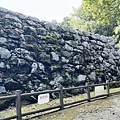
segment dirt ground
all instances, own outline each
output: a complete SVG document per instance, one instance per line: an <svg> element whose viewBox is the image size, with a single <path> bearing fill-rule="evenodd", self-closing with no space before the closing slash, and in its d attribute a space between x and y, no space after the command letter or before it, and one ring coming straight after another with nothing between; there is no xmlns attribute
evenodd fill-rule
<svg viewBox="0 0 120 120"><path fill-rule="evenodd" d="M93 100L90 102L86 102L86 103L75 106L74 107L66 108L60 111L51 113L47 115L40 117L41 118L31 119L32 120L39 120L37 119L46 120L120 120L120 94L116 95L113 95L109 97L97 99L98 100Z"/></svg>
<svg viewBox="0 0 120 120"><path fill-rule="evenodd" d="M91 102L91 104L88 104L83 107L85 108L80 108L79 111L79 115L74 118L73 120L120 120L120 95L114 95L108 98L106 99L108 100L103 100Z"/></svg>

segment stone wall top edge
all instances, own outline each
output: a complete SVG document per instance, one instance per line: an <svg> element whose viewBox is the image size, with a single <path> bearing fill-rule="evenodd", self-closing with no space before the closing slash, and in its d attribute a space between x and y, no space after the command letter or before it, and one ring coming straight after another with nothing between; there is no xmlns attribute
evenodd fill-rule
<svg viewBox="0 0 120 120"><path fill-rule="evenodd" d="M58 24L53 23L48 21L41 20L41 21L37 18L32 16L28 16L22 13L17 12L6 9L7 8L0 7L0 12L2 12L6 14L10 14L14 16L19 18L20 19L25 20L29 20L34 21L38 23L41 23L45 25L46 24L50 24L48 26L52 28L54 29L52 30L56 30L55 27L57 28L58 27L62 30L64 31L62 32L69 32L74 34L78 34L82 36L90 37L91 36L95 39L100 39L104 38L108 39L112 39L113 38L101 35L86 31L78 30L80 29L75 29L71 27Z"/></svg>

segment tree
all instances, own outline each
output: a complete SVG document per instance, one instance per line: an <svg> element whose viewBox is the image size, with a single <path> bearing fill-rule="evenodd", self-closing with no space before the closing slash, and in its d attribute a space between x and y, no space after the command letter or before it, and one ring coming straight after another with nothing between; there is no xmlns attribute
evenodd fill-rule
<svg viewBox="0 0 120 120"><path fill-rule="evenodd" d="M115 37L116 42L120 48L120 25L116 27L115 30L115 34L114 39Z"/></svg>
<svg viewBox="0 0 120 120"><path fill-rule="evenodd" d="M120 45L120 0L83 0L82 5L81 5L83 9L84 7L85 13L86 14L92 14L93 17L96 21L105 25L107 25L108 28L107 29L108 33L107 31L108 34L106 35L111 36L115 36L115 38L118 44L119 43Z"/></svg>
<svg viewBox="0 0 120 120"><path fill-rule="evenodd" d="M120 42L120 0L83 0L82 4L76 9L73 9L73 13L68 16L69 17L64 18L62 23L61 24L73 27L81 30L88 31L104 35L109 36L114 36L117 42L120 43L119 40Z"/></svg>
<svg viewBox="0 0 120 120"><path fill-rule="evenodd" d="M71 18L69 17L64 17L62 23L61 21L61 25L70 26L72 26L70 24Z"/></svg>
<svg viewBox="0 0 120 120"><path fill-rule="evenodd" d="M74 7L73 12L73 13L68 16L70 17L65 17L62 22L61 24L63 25L70 26L74 28L79 29L84 31L88 31L93 32L98 34L107 35L107 36L113 34L113 31L110 26L110 29L108 29L108 25L98 22L97 21L95 18L94 19L91 13L87 14L86 14L85 10L86 12L86 8L83 7L85 6L79 6L76 10Z"/></svg>
<svg viewBox="0 0 120 120"><path fill-rule="evenodd" d="M117 21L115 22L120 22L120 0L83 0L82 5L82 7L84 7L86 13L88 14L92 14L92 15L96 20L100 22L109 24L114 22Z"/></svg>

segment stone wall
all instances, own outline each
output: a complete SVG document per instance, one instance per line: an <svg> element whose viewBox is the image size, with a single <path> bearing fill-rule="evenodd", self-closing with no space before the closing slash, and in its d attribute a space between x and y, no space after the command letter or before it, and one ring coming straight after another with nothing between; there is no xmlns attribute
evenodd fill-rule
<svg viewBox="0 0 120 120"><path fill-rule="evenodd" d="M75 86L79 85L84 84L85 81L89 81L93 83L105 82L105 80L120 80L120 50L112 38L99 35L83 31L77 30L71 28L51 23L44 21L40 21L36 18L24 15L20 13L13 12L3 8L0 8L0 93L5 93L8 91L12 91L20 88L24 92L45 90L46 89L55 89L60 83L65 87Z"/></svg>

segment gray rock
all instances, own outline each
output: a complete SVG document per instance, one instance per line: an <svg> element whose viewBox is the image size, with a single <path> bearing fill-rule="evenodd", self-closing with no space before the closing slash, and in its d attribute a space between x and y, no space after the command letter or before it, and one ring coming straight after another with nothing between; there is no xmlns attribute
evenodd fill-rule
<svg viewBox="0 0 120 120"><path fill-rule="evenodd" d="M33 62L35 60L28 54L27 54L23 57L27 60Z"/></svg>
<svg viewBox="0 0 120 120"><path fill-rule="evenodd" d="M5 68L6 67L4 62L0 62L0 68Z"/></svg>
<svg viewBox="0 0 120 120"><path fill-rule="evenodd" d="M15 82L12 78L8 78L4 81L6 81L4 85L6 90L17 90L22 88L21 84L16 81Z"/></svg>
<svg viewBox="0 0 120 120"><path fill-rule="evenodd" d="M86 37L90 37L91 35L91 33L86 31L82 31L82 35L84 35Z"/></svg>
<svg viewBox="0 0 120 120"><path fill-rule="evenodd" d="M109 68L110 67L110 63L109 63L105 61L103 63L105 67Z"/></svg>
<svg viewBox="0 0 120 120"><path fill-rule="evenodd" d="M28 76L27 76L24 74L17 74L16 77L17 77L17 81L21 84L23 84L28 80Z"/></svg>
<svg viewBox="0 0 120 120"><path fill-rule="evenodd" d="M84 36L82 36L82 40L85 41L89 41L89 38Z"/></svg>
<svg viewBox="0 0 120 120"><path fill-rule="evenodd" d="M8 30L8 37L14 39L20 39L20 35L19 35L18 31L14 30L10 30L9 32Z"/></svg>
<svg viewBox="0 0 120 120"><path fill-rule="evenodd" d="M2 77L1 79L0 77L0 83L4 82L3 81Z"/></svg>
<svg viewBox="0 0 120 120"><path fill-rule="evenodd" d="M109 63L115 65L116 64L114 60L113 59L109 59Z"/></svg>
<svg viewBox="0 0 120 120"><path fill-rule="evenodd" d="M98 35L91 33L91 38L97 40L98 39Z"/></svg>
<svg viewBox="0 0 120 120"><path fill-rule="evenodd" d="M78 33L76 34L74 34L75 41L76 40L78 40L76 41L81 40L81 36L78 35Z"/></svg>
<svg viewBox="0 0 120 120"><path fill-rule="evenodd" d="M22 24L17 22L14 22L14 25L16 28L20 28L18 29L14 29L18 32L23 33L23 30L19 30L22 29Z"/></svg>
<svg viewBox="0 0 120 120"><path fill-rule="evenodd" d="M83 32L79 30L76 31L78 31L78 35L82 36L83 34Z"/></svg>
<svg viewBox="0 0 120 120"><path fill-rule="evenodd" d="M42 63L38 63L39 69L43 71L45 70L45 68L43 64Z"/></svg>
<svg viewBox="0 0 120 120"><path fill-rule="evenodd" d="M68 27L70 33L74 34L78 33L77 30L73 29L72 27Z"/></svg>
<svg viewBox="0 0 120 120"><path fill-rule="evenodd" d="M53 52L51 52L52 58L52 60L59 61L59 57L57 53Z"/></svg>
<svg viewBox="0 0 120 120"><path fill-rule="evenodd" d="M61 25L62 26L58 25L57 29L59 29L57 30L61 32L65 32L69 31L69 27Z"/></svg>
<svg viewBox="0 0 120 120"><path fill-rule="evenodd" d="M84 47L81 45L82 46L77 46L78 51L79 49L82 50L83 50Z"/></svg>
<svg viewBox="0 0 120 120"><path fill-rule="evenodd" d="M86 75L78 75L77 80L79 82L87 80L86 79Z"/></svg>
<svg viewBox="0 0 120 120"><path fill-rule="evenodd" d="M57 30L57 25L53 23L47 22L45 22L44 25L47 30Z"/></svg>
<svg viewBox="0 0 120 120"><path fill-rule="evenodd" d="M40 20L38 18L30 16L28 16L28 20L29 19L36 22L40 22Z"/></svg>
<svg viewBox="0 0 120 120"><path fill-rule="evenodd" d="M20 67L18 66L23 66L27 64L27 62L23 59L19 59L18 57L17 61L18 60L17 66Z"/></svg>
<svg viewBox="0 0 120 120"><path fill-rule="evenodd" d="M120 57L120 48L117 52Z"/></svg>
<svg viewBox="0 0 120 120"><path fill-rule="evenodd" d="M6 59L10 58L11 54L9 50L4 48L0 47L0 58L2 58Z"/></svg>
<svg viewBox="0 0 120 120"><path fill-rule="evenodd" d="M37 72L36 71L38 67L37 63L33 62L31 68L32 66L31 73Z"/></svg>
<svg viewBox="0 0 120 120"><path fill-rule="evenodd" d="M50 63L50 55L49 54L41 53L40 55L39 53L38 59L39 57L39 62L45 63L44 62Z"/></svg>
<svg viewBox="0 0 120 120"><path fill-rule="evenodd" d="M92 73L87 76L91 79L89 80L95 81L96 79L96 73L94 72L90 72Z"/></svg>
<svg viewBox="0 0 120 120"><path fill-rule="evenodd" d="M41 83L37 89L37 91L45 90L46 89L46 85L42 83Z"/></svg>
<svg viewBox="0 0 120 120"><path fill-rule="evenodd" d="M100 39L103 43L107 43L107 41L105 36L102 35L101 34Z"/></svg>
<svg viewBox="0 0 120 120"><path fill-rule="evenodd" d="M64 57L62 57L62 62L65 63L63 62L68 63L69 61L69 59L67 59Z"/></svg>
<svg viewBox="0 0 120 120"><path fill-rule="evenodd" d="M3 37L0 37L0 44L3 44L7 42L7 39Z"/></svg>
<svg viewBox="0 0 120 120"><path fill-rule="evenodd" d="M59 74L56 74L54 78L54 81L60 83L64 82L64 81L63 77Z"/></svg>
<svg viewBox="0 0 120 120"><path fill-rule="evenodd" d="M88 43L89 42L83 42L82 45L87 48L90 49L90 47Z"/></svg>
<svg viewBox="0 0 120 120"><path fill-rule="evenodd" d="M7 13L9 11L7 9L0 7L0 12L4 12Z"/></svg>
<svg viewBox="0 0 120 120"><path fill-rule="evenodd" d="M109 54L109 58L114 60L115 59L116 59L114 55L110 52Z"/></svg>
<svg viewBox="0 0 120 120"><path fill-rule="evenodd" d="M37 35L47 35L47 32L45 28L38 28L37 31Z"/></svg>
<svg viewBox="0 0 120 120"><path fill-rule="evenodd" d="M103 59L100 55L99 57L99 61L102 62L103 60Z"/></svg>
<svg viewBox="0 0 120 120"><path fill-rule="evenodd" d="M33 62L34 60L30 54L30 52L29 51L22 48L15 48L15 50L13 51L16 55L18 57L22 58L26 60L31 61Z"/></svg>
<svg viewBox="0 0 120 120"><path fill-rule="evenodd" d="M37 27L37 25L34 21L28 20L25 21L31 26L33 26Z"/></svg>
<svg viewBox="0 0 120 120"><path fill-rule="evenodd" d="M63 56L67 58L71 57L73 54L73 52L63 51L62 52Z"/></svg>
<svg viewBox="0 0 120 120"><path fill-rule="evenodd" d="M6 90L4 86L0 86L0 93L6 93Z"/></svg>
<svg viewBox="0 0 120 120"><path fill-rule="evenodd" d="M33 36L35 36L36 35L36 31L35 28L31 27L31 26L24 26L23 30L24 29L24 34L26 34L25 38L26 37L26 39L31 39L29 37L33 38ZM27 36L27 35L31 35L31 36ZM34 35L32 36L32 35ZM27 37L28 37L28 38Z"/></svg>
<svg viewBox="0 0 120 120"><path fill-rule="evenodd" d="M19 17L17 18L23 19L23 20L27 19L27 16L23 14L16 12L13 13Z"/></svg>
<svg viewBox="0 0 120 120"><path fill-rule="evenodd" d="M6 14L5 17L6 19L10 19L15 21L21 23L21 21L22 20L18 19L18 17L8 14Z"/></svg>
<svg viewBox="0 0 120 120"><path fill-rule="evenodd" d="M73 47L69 46L71 45L65 44L65 49L68 51L73 51Z"/></svg>
<svg viewBox="0 0 120 120"><path fill-rule="evenodd" d="M56 82L57 81L50 81L50 85L54 86Z"/></svg>
<svg viewBox="0 0 120 120"><path fill-rule="evenodd" d="M6 67L8 69L10 69L10 65L7 64Z"/></svg>

